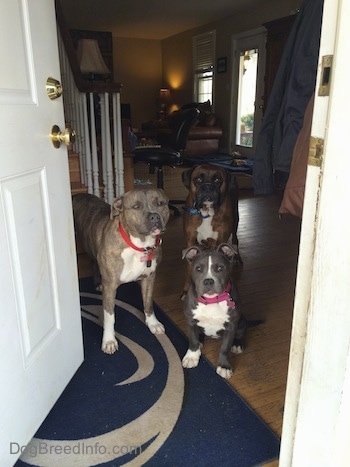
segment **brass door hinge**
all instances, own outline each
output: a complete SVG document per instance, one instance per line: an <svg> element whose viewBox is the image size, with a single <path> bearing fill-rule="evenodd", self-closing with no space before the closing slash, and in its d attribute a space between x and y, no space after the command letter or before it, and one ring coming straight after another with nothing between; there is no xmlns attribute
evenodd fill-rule
<svg viewBox="0 0 350 467"><path fill-rule="evenodd" d="M322 165L323 157L324 139L311 136L309 146L308 165L319 167Z"/></svg>

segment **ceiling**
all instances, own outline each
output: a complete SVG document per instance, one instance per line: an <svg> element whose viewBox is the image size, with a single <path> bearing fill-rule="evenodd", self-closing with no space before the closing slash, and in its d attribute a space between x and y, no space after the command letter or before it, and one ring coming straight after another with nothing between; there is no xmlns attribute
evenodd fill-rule
<svg viewBox="0 0 350 467"><path fill-rule="evenodd" d="M72 0L60 0L68 28L73 29L82 29L100 31L108 31L118 37L161 40L177 34L236 14L243 9L252 8L257 5L264 3L264 0Z"/></svg>

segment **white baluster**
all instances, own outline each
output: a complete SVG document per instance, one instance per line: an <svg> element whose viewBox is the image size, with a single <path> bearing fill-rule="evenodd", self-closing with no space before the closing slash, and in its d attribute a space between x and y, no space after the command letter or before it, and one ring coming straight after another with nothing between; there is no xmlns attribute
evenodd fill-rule
<svg viewBox="0 0 350 467"><path fill-rule="evenodd" d="M104 188L103 192L104 200L107 201L107 182L106 159L106 136L105 113L105 98L103 93L100 93L99 96L100 109L101 121L101 151L102 173L102 181Z"/></svg>
<svg viewBox="0 0 350 467"><path fill-rule="evenodd" d="M84 124L85 146L85 171L86 175L85 179L85 183L87 187L88 193L92 194L93 192L92 170L91 153L90 143L89 130L88 114L87 107L87 96L83 95L83 116Z"/></svg>
<svg viewBox="0 0 350 467"><path fill-rule="evenodd" d="M72 89L74 98L73 113L74 114L72 124L72 128L75 130L76 134L75 142L73 146L74 148L74 152L78 153L78 155L81 151L81 144L79 120L80 104L80 94L75 86L73 81L72 85L73 85Z"/></svg>
<svg viewBox="0 0 350 467"><path fill-rule="evenodd" d="M106 153L105 157L106 167L106 177L107 181L106 188L106 201L111 205L114 199L113 178L113 168L112 155L111 142L110 123L109 100L109 95L107 92L104 94L105 100L105 105L104 109L105 113L104 115L105 125L105 133L106 137L105 141L106 145Z"/></svg>
<svg viewBox="0 0 350 467"><path fill-rule="evenodd" d="M94 101L94 97L92 92L89 93L90 101L90 119L91 141L92 167L93 185L93 195L100 197L99 180L99 174L98 157L97 152L96 133L95 116Z"/></svg>
<svg viewBox="0 0 350 467"><path fill-rule="evenodd" d="M116 196L119 196L123 194L125 190L124 183L124 163L123 158L122 135L121 121L120 98L120 93L113 93L113 123L114 145L114 155L116 190Z"/></svg>
<svg viewBox="0 0 350 467"><path fill-rule="evenodd" d="M86 106L86 97L84 93L78 93L79 99L78 98L79 105L79 127L78 131L77 136L80 142L79 161L80 169L80 173L81 183L87 186L86 165L86 156L87 158L85 144L86 138L86 133L84 125L84 101ZM90 149L90 142L88 137L88 143ZM90 161L91 159L91 155L89 155ZM89 136L87 132L87 137ZM86 117L87 119L87 114Z"/></svg>

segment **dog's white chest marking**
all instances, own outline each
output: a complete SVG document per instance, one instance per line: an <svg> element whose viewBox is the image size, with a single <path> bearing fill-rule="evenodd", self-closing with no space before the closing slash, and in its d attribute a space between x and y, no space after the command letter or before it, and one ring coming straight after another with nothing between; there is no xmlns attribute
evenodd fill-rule
<svg viewBox="0 0 350 467"><path fill-rule="evenodd" d="M214 211L211 207L208 212L202 213L203 217L201 225L197 228L197 242L200 244L203 240L207 240L209 238L213 238L211 239L217 240L218 236L218 232L213 230L212 225L212 221L214 213ZM209 217L204 217L207 216Z"/></svg>
<svg viewBox="0 0 350 467"><path fill-rule="evenodd" d="M148 275L156 270L157 261L153 258L151 262L150 266L147 266L147 253L138 251L130 247L127 247L122 251L121 256L124 262L123 268L121 272L120 278L123 283L131 282L135 281L139 279L141 275ZM152 238L142 244L138 245L134 239L133 241L137 246L142 247L152 247L154 244L154 239Z"/></svg>
<svg viewBox="0 0 350 467"><path fill-rule="evenodd" d="M224 325L229 321L228 306L226 301L221 302L212 304L208 304L198 303L197 307L193 311L193 315L194 319L198 321L198 325L203 329L205 334L209 337L219 337L218 332L224 329Z"/></svg>

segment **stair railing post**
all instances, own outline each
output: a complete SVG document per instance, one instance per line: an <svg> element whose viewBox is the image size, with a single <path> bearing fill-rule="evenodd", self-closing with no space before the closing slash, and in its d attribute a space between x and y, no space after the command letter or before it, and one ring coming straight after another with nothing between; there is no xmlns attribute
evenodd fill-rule
<svg viewBox="0 0 350 467"><path fill-rule="evenodd" d="M79 116L78 120L79 122L79 126L77 134L77 138L79 139L80 143L81 150L79 153L80 175L81 180L81 184L87 186L86 165L86 158L87 158L85 142L86 141L86 133L84 123L84 100L86 105L86 97L84 93L79 93L78 106L79 112ZM88 144L90 149L90 141L88 138ZM89 155L90 161L91 159L91 155ZM87 136L88 137L88 132Z"/></svg>
<svg viewBox="0 0 350 467"><path fill-rule="evenodd" d="M101 120L101 151L102 173L102 181L104 189L103 192L103 196L106 202L106 189L107 183L106 160L106 137L105 114L105 98L103 93L99 93L100 112Z"/></svg>
<svg viewBox="0 0 350 467"><path fill-rule="evenodd" d="M112 154L111 143L110 120L109 95L108 92L104 92L104 99L105 103L104 108L104 118L105 140L105 158L104 158L106 174L105 199L109 204L112 204L114 199L114 190L113 169Z"/></svg>
<svg viewBox="0 0 350 467"><path fill-rule="evenodd" d="M93 188L93 195L100 197L99 178L98 153L97 155L96 129L95 118L94 99L94 95L91 91L89 94L90 112L90 126L91 142L92 164Z"/></svg>
<svg viewBox="0 0 350 467"><path fill-rule="evenodd" d="M125 189L124 184L124 166L123 155L122 134L120 100L120 92L116 93L113 93L113 118L114 152L115 180L116 188L116 196L120 196L124 193Z"/></svg>
<svg viewBox="0 0 350 467"><path fill-rule="evenodd" d="M85 142L85 161L84 161L86 185L89 194L93 194L92 166L92 161L91 163L92 158L91 151L89 131L89 122L87 106L87 95L83 94L82 93L83 113L84 134L85 136L84 140Z"/></svg>

